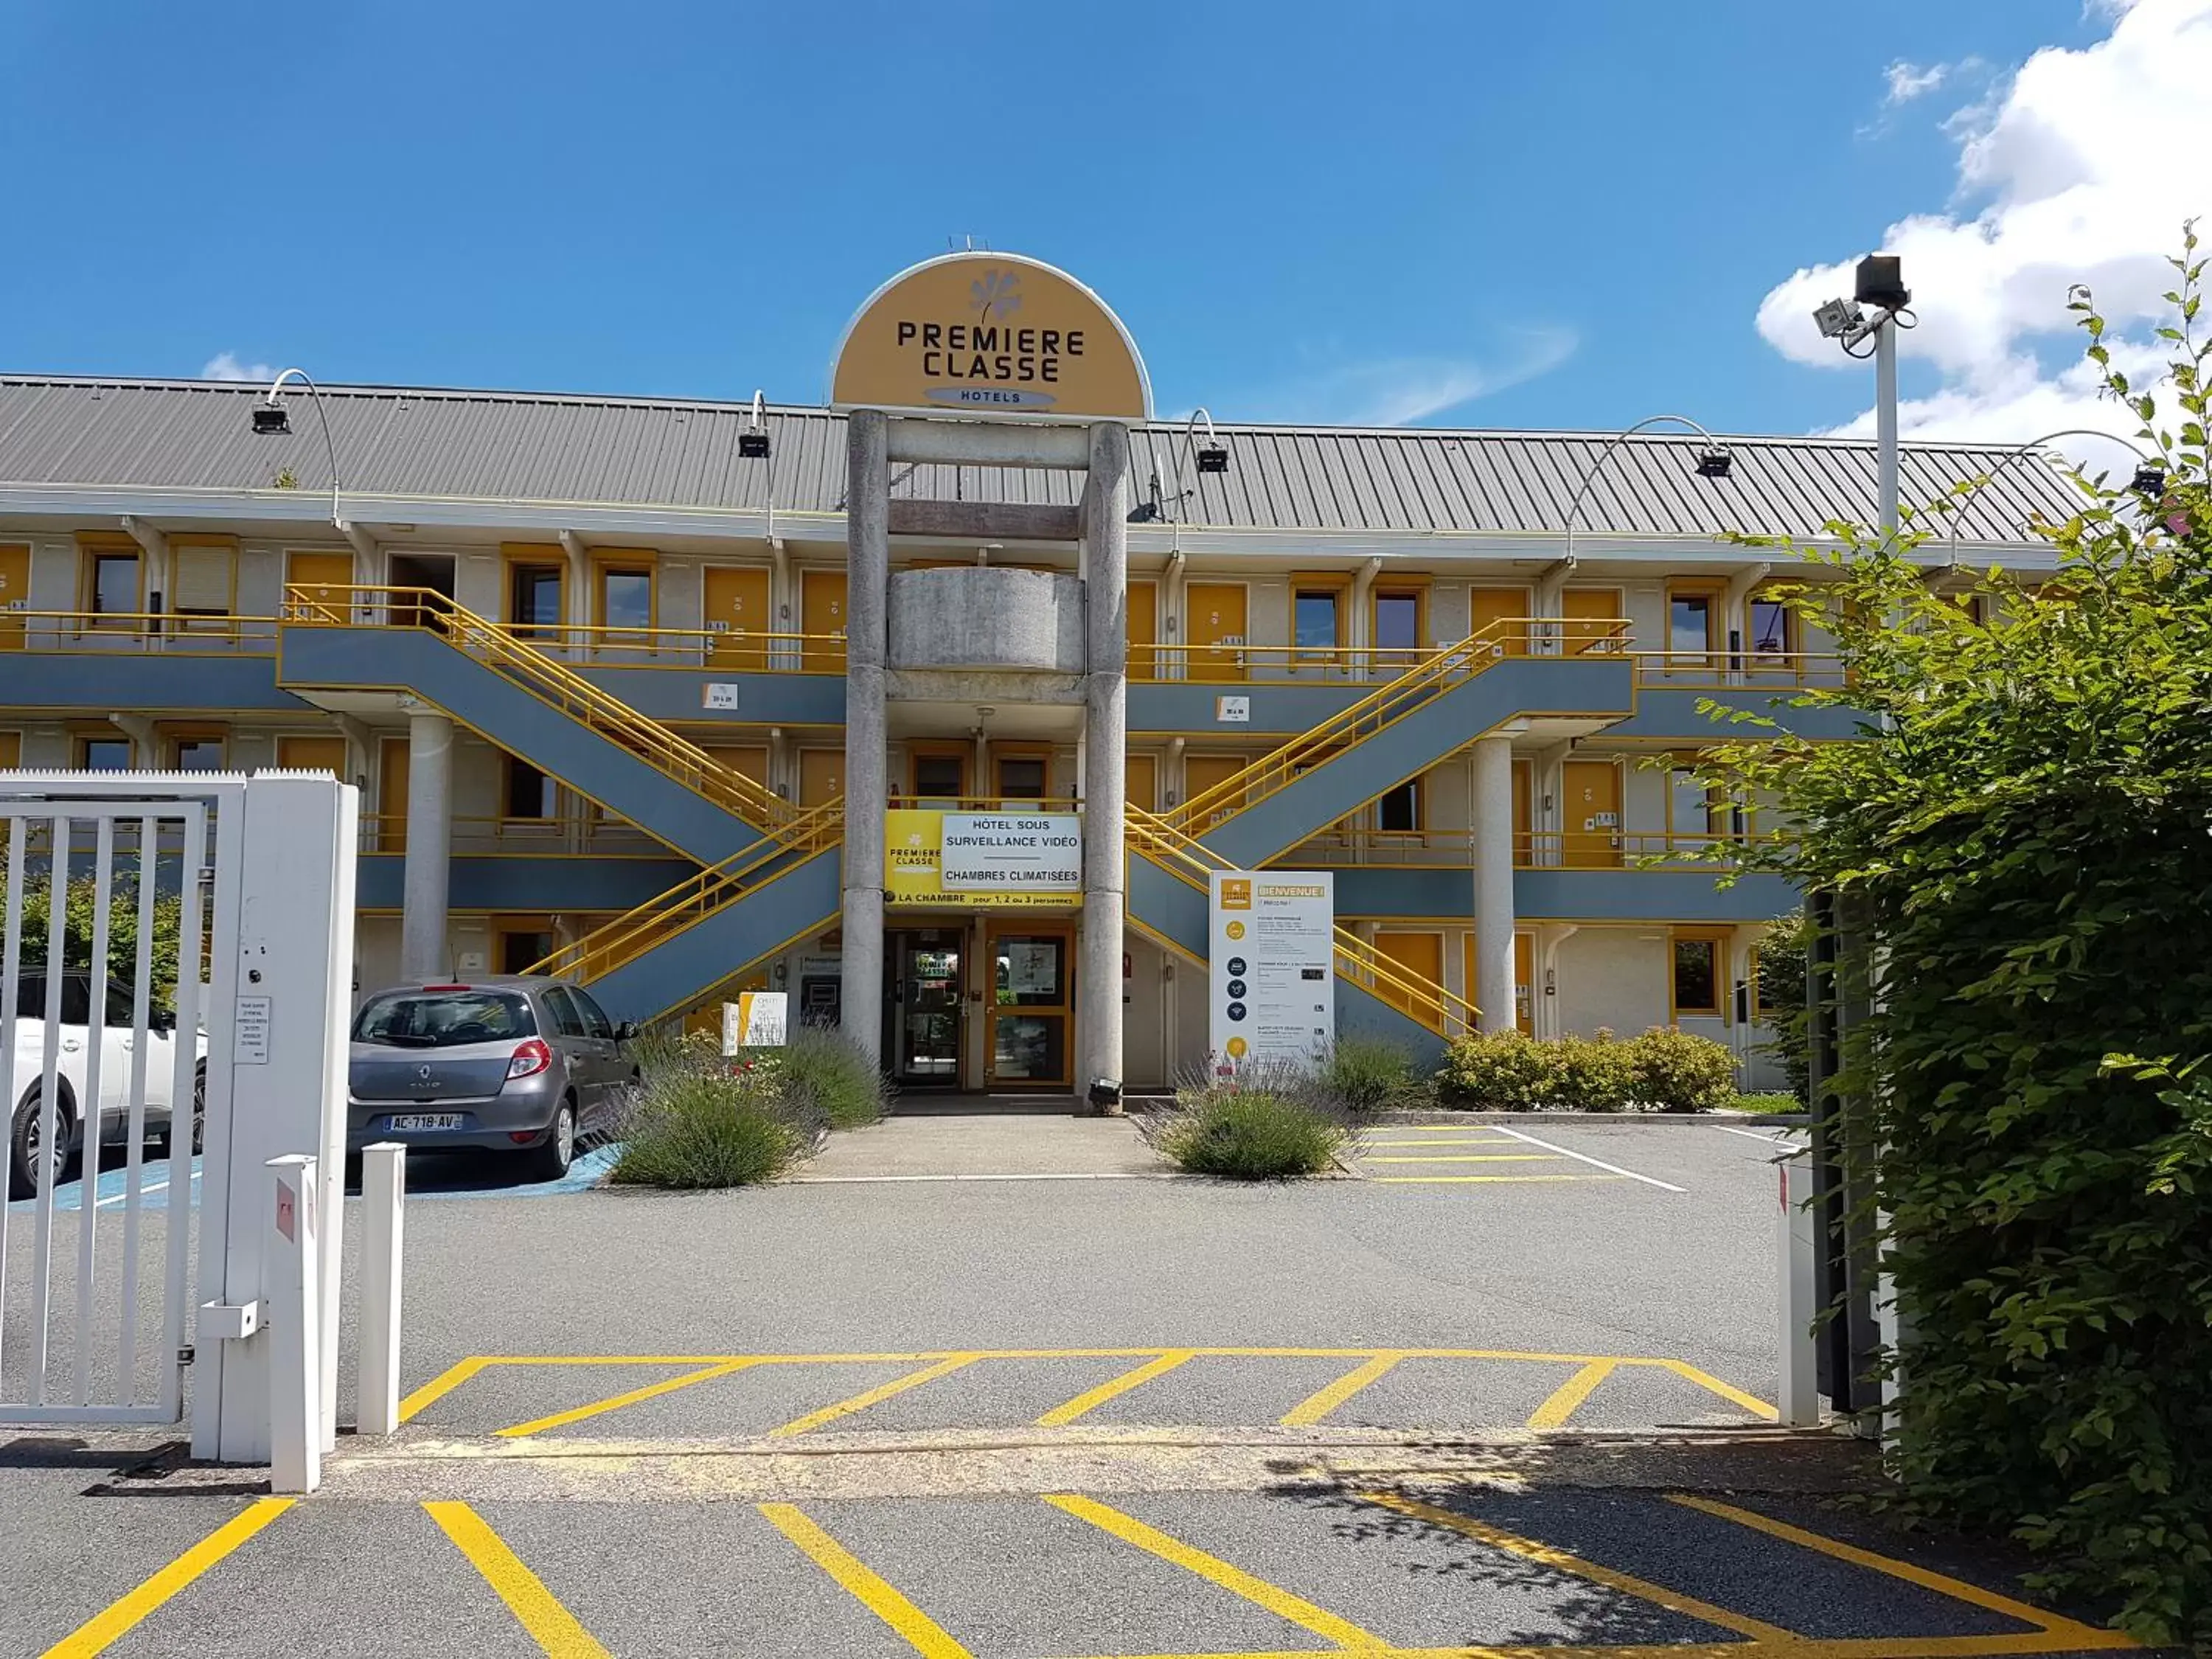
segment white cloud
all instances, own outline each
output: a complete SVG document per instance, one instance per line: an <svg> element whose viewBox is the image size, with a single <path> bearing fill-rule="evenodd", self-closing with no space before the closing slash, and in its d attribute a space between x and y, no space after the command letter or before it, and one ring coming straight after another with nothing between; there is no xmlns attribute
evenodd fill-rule
<svg viewBox="0 0 2212 1659"><path fill-rule="evenodd" d="M207 361L201 368L199 379L228 381L265 382L273 380L277 371L273 366L261 362L245 363L233 352L225 350Z"/></svg>
<svg viewBox="0 0 2212 1659"><path fill-rule="evenodd" d="M1520 337L1515 355L1498 364L1486 364L1470 359L1432 356L1379 358L1337 363L1249 400L1252 413L1243 418L1355 426L1395 427L1415 423L1549 372L1568 360L1580 343L1571 329L1546 328L1528 331Z"/></svg>
<svg viewBox="0 0 2212 1659"><path fill-rule="evenodd" d="M1920 67L1901 58L1889 64L1884 71L1886 86L1884 104L1893 106L1908 102L1940 88L1956 70L1975 62L1972 58L1959 65L1939 63Z"/></svg>
<svg viewBox="0 0 2212 1659"><path fill-rule="evenodd" d="M2039 359L2077 360L2080 337L2064 306L2069 283L2087 283L2118 337L2114 355L2151 367L2160 359L2147 340L2148 319L2160 316L2185 217L2212 213L2212 185L2201 164L2212 140L2212 0L2137 0L2110 9L2111 34L2087 48L2038 51L2006 84L1953 117L1947 128L1960 143L1957 193L1949 210L1910 215L1888 228L1881 247L1901 257L1921 326L1901 336L1901 354L1934 367L1940 389L1900 408L1907 434L2017 441L2067 425L2128 433L2135 423L2124 410L2097 398L2094 380L2078 365L2051 370ZM1798 271L1766 295L1756 318L1760 334L1789 358L1814 366L1855 368L1811 324L1815 304L1850 289L1854 258ZM2111 447L2089 441L2080 454L2095 464ZM1838 429L1870 428L1870 413Z"/></svg>

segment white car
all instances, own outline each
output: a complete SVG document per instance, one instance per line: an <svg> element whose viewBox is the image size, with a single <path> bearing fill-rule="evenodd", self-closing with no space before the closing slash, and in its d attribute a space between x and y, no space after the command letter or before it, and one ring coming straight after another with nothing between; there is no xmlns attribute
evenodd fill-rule
<svg viewBox="0 0 2212 1659"><path fill-rule="evenodd" d="M47 984L43 969L21 970L13 1032L15 1096L8 1123L8 1186L11 1200L35 1195L38 1183ZM87 1144L85 1102L89 1059L91 975L71 971L64 975L57 1051L58 1131L50 1156L57 1184ZM108 981L100 1079L99 1144L119 1145L128 1134L135 1043L131 987L112 978ZM175 1053L173 1018L156 1013L146 1034L144 1127L149 1142L166 1151L171 1137ZM201 1037L190 1129L193 1152L200 1152L204 1125L205 1042Z"/></svg>

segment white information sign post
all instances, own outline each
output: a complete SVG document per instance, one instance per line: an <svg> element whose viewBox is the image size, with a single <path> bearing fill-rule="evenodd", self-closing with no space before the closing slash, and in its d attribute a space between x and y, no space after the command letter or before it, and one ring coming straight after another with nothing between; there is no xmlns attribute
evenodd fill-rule
<svg viewBox="0 0 2212 1659"><path fill-rule="evenodd" d="M1333 872L1214 872L1211 879L1209 916L1209 1065L1223 1076L1257 1060L1310 1064L1333 1044L1334 1034L1334 926Z"/></svg>
<svg viewBox="0 0 2212 1659"><path fill-rule="evenodd" d="M744 992L737 1001L723 1003L722 1051L725 1056L734 1056L741 1048L784 1046L787 1039L787 994L781 992Z"/></svg>

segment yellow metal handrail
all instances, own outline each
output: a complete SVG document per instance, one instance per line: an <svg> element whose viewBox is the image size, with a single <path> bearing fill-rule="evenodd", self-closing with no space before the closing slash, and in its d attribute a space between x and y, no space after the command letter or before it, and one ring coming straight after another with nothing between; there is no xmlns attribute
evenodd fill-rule
<svg viewBox="0 0 2212 1659"><path fill-rule="evenodd" d="M383 625L419 628L509 677L549 705L629 751L670 778L757 828L772 829L792 821L798 811L762 784L717 762L703 750L668 731L495 623L482 618L434 590L384 586L313 583L290 586L286 590L286 619L292 626L355 627L380 609L389 613Z"/></svg>
<svg viewBox="0 0 2212 1659"><path fill-rule="evenodd" d="M149 646L173 644L177 654L188 654L180 646L220 644L273 651L278 618L220 613L0 610L0 636L14 636L36 641L33 649L51 649L45 641L64 639L130 640Z"/></svg>
<svg viewBox="0 0 2212 1659"><path fill-rule="evenodd" d="M1385 985L1397 994L1393 1003L1432 1032L1444 1038L1474 1031L1480 1011L1466 999L1386 957L1352 931L1340 925L1334 928L1335 971L1369 989ZM1194 887L1210 891L1210 873L1236 867L1158 816L1133 806L1127 808L1126 832L1130 847Z"/></svg>
<svg viewBox="0 0 2212 1659"><path fill-rule="evenodd" d="M530 966L524 972L570 978L588 983L641 957L648 949L714 915L758 885L753 879L767 866L791 854L811 855L838 843L842 838L845 806L842 797L784 825L764 840L696 874Z"/></svg>
<svg viewBox="0 0 2212 1659"><path fill-rule="evenodd" d="M1557 618L1505 618L1492 623L1466 639L1440 649L1403 674L1222 781L1182 802L1166 817L1177 828L1186 830L1267 799L1291 781L1301 771L1352 744L1362 743L1425 706L1449 685L1475 677L1499 660L1547 649L1560 623ZM1606 638L1625 637L1626 621L1583 624L1607 629Z"/></svg>

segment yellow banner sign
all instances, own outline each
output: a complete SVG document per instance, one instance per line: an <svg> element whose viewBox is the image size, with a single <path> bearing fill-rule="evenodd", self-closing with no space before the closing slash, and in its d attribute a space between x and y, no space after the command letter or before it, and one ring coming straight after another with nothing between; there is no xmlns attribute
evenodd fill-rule
<svg viewBox="0 0 2212 1659"><path fill-rule="evenodd" d="M928 809L893 809L886 812L885 896L888 906L965 910L1079 908L1081 902L1081 822L1075 815L1043 813L962 813Z"/></svg>
<svg viewBox="0 0 2212 1659"><path fill-rule="evenodd" d="M1150 387L1141 360L1124 326L1098 296L1065 273L1038 261L1006 253L963 252L927 261L900 274L869 300L849 326L834 363L830 399L834 407L926 410L977 416L1150 418Z"/></svg>

